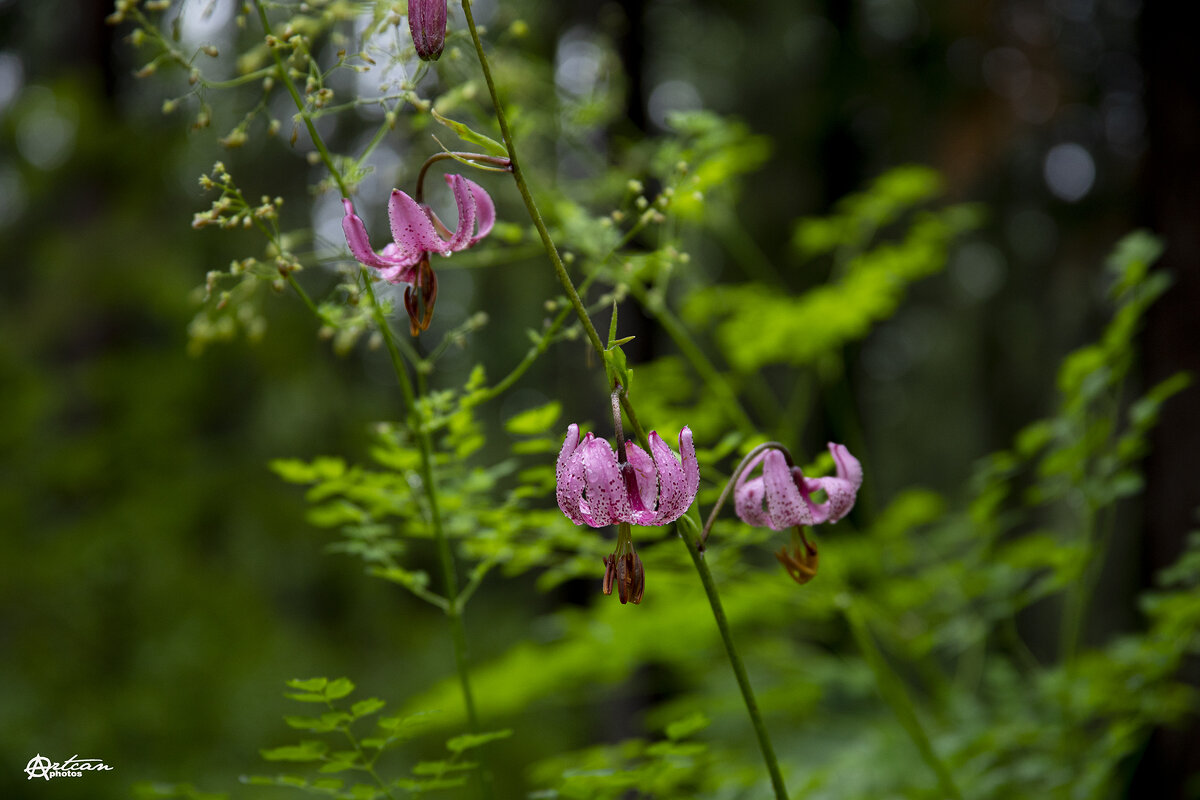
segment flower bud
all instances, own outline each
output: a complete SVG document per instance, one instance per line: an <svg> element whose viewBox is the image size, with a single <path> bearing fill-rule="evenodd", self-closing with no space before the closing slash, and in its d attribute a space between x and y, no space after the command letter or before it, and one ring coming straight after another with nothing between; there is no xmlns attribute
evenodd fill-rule
<svg viewBox="0 0 1200 800"><path fill-rule="evenodd" d="M447 15L447 0L410 0L408 9L409 27L418 58L425 61L436 61L441 56L445 42Z"/></svg>

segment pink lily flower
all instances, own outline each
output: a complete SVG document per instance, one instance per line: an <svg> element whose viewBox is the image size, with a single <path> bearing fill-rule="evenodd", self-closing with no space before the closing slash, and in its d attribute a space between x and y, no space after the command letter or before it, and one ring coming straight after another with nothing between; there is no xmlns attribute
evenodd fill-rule
<svg viewBox="0 0 1200 800"><path fill-rule="evenodd" d="M343 199L345 214L342 225L351 252L360 263L379 270L382 277L389 282L411 284L405 293L405 304L410 316L414 336L429 326L437 291L437 282L429 262L430 252L446 256L473 246L492 230L496 216L494 203L483 187L460 175L444 176L454 195L458 212L458 226L452 234L430 209L399 190L392 190L388 208L393 241L377 253L371 246L365 226L349 199Z"/></svg>
<svg viewBox="0 0 1200 800"><path fill-rule="evenodd" d="M742 472L735 486L735 506L737 515L747 524L781 530L800 525L814 525L827 522L834 523L846 516L853 507L863 480L862 466L844 445L829 443L828 447L835 461L836 476L809 479L804 477L799 467L789 467L785 455L777 449L768 450L753 460ZM811 495L818 491L825 491L826 502L818 504L813 502ZM748 477L761 462L763 474L752 479Z"/></svg>
<svg viewBox="0 0 1200 800"><path fill-rule="evenodd" d="M557 461L557 501L563 513L576 524L600 527L622 522L645 526L660 526L675 521L690 507L695 498L699 483L699 469L690 429L685 426L678 437L682 462L655 431L649 435L650 455L634 443L625 443L626 462L621 464L609 443L589 433L580 441L578 425L571 424Z"/></svg>

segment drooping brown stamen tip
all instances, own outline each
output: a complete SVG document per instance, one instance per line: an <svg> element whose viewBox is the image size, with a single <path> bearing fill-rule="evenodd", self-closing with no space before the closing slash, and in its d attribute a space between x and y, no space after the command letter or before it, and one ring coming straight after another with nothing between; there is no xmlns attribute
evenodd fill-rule
<svg viewBox="0 0 1200 800"><path fill-rule="evenodd" d="M415 338L423 331L428 329L431 323L438 290L438 281L427 256L418 263L414 283L404 291L404 306L410 318L410 333Z"/></svg>
<svg viewBox="0 0 1200 800"><path fill-rule="evenodd" d="M405 289L403 300L404 305L410 319L410 333L414 338L419 336L421 329L418 324L419 314L416 295L413 291L412 286Z"/></svg>
<svg viewBox="0 0 1200 800"><path fill-rule="evenodd" d="M615 555L604 557L605 571L602 583L602 591L605 596L611 595L614 581L617 557Z"/></svg>
<svg viewBox="0 0 1200 800"><path fill-rule="evenodd" d="M790 553L785 546L775 553L776 557L792 579L802 586L816 577L819 565L819 554L815 545L809 542L802 530L798 528L798 541L793 540L793 549Z"/></svg>
<svg viewBox="0 0 1200 800"><path fill-rule="evenodd" d="M644 592L644 569L640 559L635 552L628 552L623 555L614 557L617 563L616 572L619 599L622 604L630 602L640 605Z"/></svg>
<svg viewBox="0 0 1200 800"><path fill-rule="evenodd" d="M427 259L423 264L426 274L426 278L421 287L424 310L421 326L421 330L427 330L433 318L434 306L438 291L438 280Z"/></svg>

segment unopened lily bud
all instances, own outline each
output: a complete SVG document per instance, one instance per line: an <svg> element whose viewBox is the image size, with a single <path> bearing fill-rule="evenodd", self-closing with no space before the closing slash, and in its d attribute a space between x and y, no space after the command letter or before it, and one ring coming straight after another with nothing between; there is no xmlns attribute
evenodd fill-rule
<svg viewBox="0 0 1200 800"><path fill-rule="evenodd" d="M445 42L447 15L447 0L410 0L408 9L409 27L417 55L421 60L436 61L442 54Z"/></svg>

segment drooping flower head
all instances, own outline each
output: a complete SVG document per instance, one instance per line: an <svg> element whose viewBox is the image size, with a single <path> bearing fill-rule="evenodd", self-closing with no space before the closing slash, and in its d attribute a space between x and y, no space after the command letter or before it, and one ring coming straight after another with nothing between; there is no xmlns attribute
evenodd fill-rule
<svg viewBox="0 0 1200 800"><path fill-rule="evenodd" d="M678 519L693 504L699 483L699 470L690 429L685 426L678 437L682 462L655 431L649 434L650 455L635 443L625 443L626 461L621 463L608 442L589 432L581 441L577 425L571 423L557 462L557 501L563 513L576 524L600 527L622 522L645 526L665 525Z"/></svg>
<svg viewBox="0 0 1200 800"><path fill-rule="evenodd" d="M806 479L799 467L789 465L783 452L777 449L769 449L752 460L741 473L735 486L735 506L738 516L747 524L781 530L798 525L814 525L827 522L834 523L843 518L852 508L863 479L861 464L844 445L829 443L828 447L836 464L836 476ZM811 495L823 490L827 499L822 503L815 503ZM763 468L760 476L749 478L760 463Z"/></svg>
<svg viewBox="0 0 1200 800"><path fill-rule="evenodd" d="M699 486L699 469L690 429L685 426L679 436L679 458L655 431L649 434L649 454L635 443L625 443L620 427L619 390L612 395L617 441L616 453L606 440L597 438L590 432L581 440L578 426L571 423L557 462L557 501L563 513L576 524L597 527L618 523L617 541L613 554L604 558L605 571L602 588L606 596L616 588L621 603L641 603L645 587L644 567L633 546L630 525L655 526L668 524L683 516L694 500Z"/></svg>
<svg viewBox="0 0 1200 800"><path fill-rule="evenodd" d="M773 446L751 459L741 471L735 485L735 506L738 516L747 524L779 530L793 528L791 551L786 545L775 554L791 578L802 585L816 577L819 561L818 548L805 536L803 526L837 522L852 509L863 480L861 464L844 445L829 443L828 447L836 465L835 476L812 479L805 478L799 467L789 465L789 457L781 450ZM821 490L827 495L824 503L816 503L811 496ZM761 463L761 476L749 477Z"/></svg>
<svg viewBox="0 0 1200 800"><path fill-rule="evenodd" d="M447 17L447 0L408 0L408 15L410 31L418 57L425 61L436 61L442 53L445 41Z"/></svg>
<svg viewBox="0 0 1200 800"><path fill-rule="evenodd" d="M371 246L365 226L349 199L343 199L345 214L341 225L351 252L360 263L379 270L382 277L389 282L410 284L404 297L414 335L429 327L437 292L437 281L430 265L429 254L434 253L446 256L473 246L493 229L496 208L486 190L459 174L444 176L454 195L458 212L457 229L451 233L430 209L400 190L393 190L388 205L389 218L393 241L377 253Z"/></svg>

